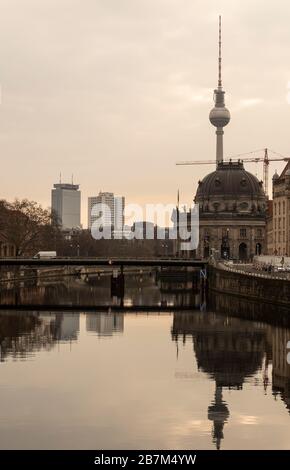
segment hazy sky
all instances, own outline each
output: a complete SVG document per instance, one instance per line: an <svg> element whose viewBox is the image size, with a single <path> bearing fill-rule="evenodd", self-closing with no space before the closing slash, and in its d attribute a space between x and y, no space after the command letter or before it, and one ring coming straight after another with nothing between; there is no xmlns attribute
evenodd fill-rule
<svg viewBox="0 0 290 470"><path fill-rule="evenodd" d="M285 155L290 155L289 141L290 98L287 102L287 87L290 80L290 4L288 0L220 0L27 0L0 0L0 80L2 92L0 111L1 198L28 197L50 207L50 191L53 183L58 181L61 170L63 181L70 181L72 172L82 191L82 221L87 222L87 196L94 195L101 189L124 195L129 202L175 202L178 187L183 201L190 202L194 195L197 183L213 166L175 167L175 161L182 160L215 158L215 130L208 121L208 114L212 106L212 94L217 81L217 49L218 15L223 15L223 81L226 92L226 104L233 118L225 130L225 156L235 155L267 146ZM272 163L271 173L282 168L283 164ZM257 168L253 165L247 167L255 173ZM257 170L262 178L262 164Z"/></svg>

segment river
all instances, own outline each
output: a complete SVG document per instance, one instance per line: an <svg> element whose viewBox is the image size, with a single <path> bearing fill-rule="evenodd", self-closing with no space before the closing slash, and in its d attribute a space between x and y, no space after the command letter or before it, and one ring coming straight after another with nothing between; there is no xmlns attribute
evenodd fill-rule
<svg viewBox="0 0 290 470"><path fill-rule="evenodd" d="M6 290L1 287L0 336L0 448L5 449L285 449L290 449L290 366L287 362L287 343L290 339L290 325L283 311L279 322L266 322L261 320L261 306L217 296L201 301L199 291L193 291L186 282L168 286L150 274L139 274L127 278L123 310L116 311L110 308L95 312L92 307L86 311L76 308L81 305L118 305L118 300L111 299L108 279L93 276L82 279L71 278L36 285L12 287ZM157 306L154 311L134 311L134 305ZM58 310L45 310L46 303L58 303ZM20 306L28 300L36 306L24 309ZM262 309L265 313L268 307L262 305ZM18 305L11 307L16 298ZM67 306L62 312L60 304Z"/></svg>

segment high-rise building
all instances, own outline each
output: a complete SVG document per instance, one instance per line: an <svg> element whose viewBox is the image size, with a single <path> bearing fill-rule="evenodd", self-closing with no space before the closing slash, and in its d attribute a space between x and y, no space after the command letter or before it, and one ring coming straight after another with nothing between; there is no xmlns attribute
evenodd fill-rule
<svg viewBox="0 0 290 470"><path fill-rule="evenodd" d="M105 210L102 214L102 221L104 226L114 226L114 194L110 192L99 192L98 196L88 197L88 228L90 229L92 226L94 221L99 218L99 213L92 209L98 204L102 204L108 208L108 211Z"/></svg>
<svg viewBox="0 0 290 470"><path fill-rule="evenodd" d="M125 198L122 196L115 196L114 199L114 229L118 231L123 229L124 225L124 216L125 202Z"/></svg>
<svg viewBox="0 0 290 470"><path fill-rule="evenodd" d="M94 221L97 219L97 215L93 215L92 210L94 206L98 203L98 196L94 196L92 197L88 197L88 229L91 229Z"/></svg>
<svg viewBox="0 0 290 470"><path fill-rule="evenodd" d="M88 197L88 228L91 229L94 222L99 216L98 211L93 210L94 206L98 204L104 204L109 209L102 212L102 220L104 226L109 226L115 230L122 231L124 224L124 218L125 198L122 196L115 196L114 193L108 192L99 192L99 196Z"/></svg>
<svg viewBox="0 0 290 470"><path fill-rule="evenodd" d="M79 190L79 185L73 184L61 183L57 183L59 184L54 184L54 188L51 193L51 203L52 209L56 215L61 226L63 230L78 228L81 226L80 216L81 212L81 193Z"/></svg>

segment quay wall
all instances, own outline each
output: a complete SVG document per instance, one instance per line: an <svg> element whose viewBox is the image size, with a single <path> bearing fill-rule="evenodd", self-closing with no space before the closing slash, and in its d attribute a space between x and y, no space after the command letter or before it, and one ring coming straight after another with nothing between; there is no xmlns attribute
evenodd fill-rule
<svg viewBox="0 0 290 470"><path fill-rule="evenodd" d="M257 273L244 272L240 270L221 265L211 266L209 268L209 273L208 284L209 290L243 298L250 300L262 302L280 306L290 310L290 280L280 277Z"/></svg>

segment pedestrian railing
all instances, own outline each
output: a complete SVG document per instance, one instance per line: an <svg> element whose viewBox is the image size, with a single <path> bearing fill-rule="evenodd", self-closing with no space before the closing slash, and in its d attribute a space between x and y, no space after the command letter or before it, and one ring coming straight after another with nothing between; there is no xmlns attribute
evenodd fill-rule
<svg viewBox="0 0 290 470"><path fill-rule="evenodd" d="M233 268L229 266L227 266L222 263L218 263L217 267L226 271L244 275L252 277L270 279L275 279L279 280L290 281L290 274L286 273L284 277L278 276L274 273L270 274L259 273L247 271L240 269Z"/></svg>

